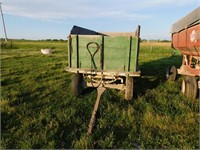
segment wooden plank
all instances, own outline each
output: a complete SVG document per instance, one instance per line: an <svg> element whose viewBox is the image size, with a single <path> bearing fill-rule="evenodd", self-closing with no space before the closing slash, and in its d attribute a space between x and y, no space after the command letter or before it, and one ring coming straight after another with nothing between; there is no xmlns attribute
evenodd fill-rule
<svg viewBox="0 0 200 150"><path fill-rule="evenodd" d="M135 36L135 33L133 32L103 32L101 33L107 36L116 37L120 36L121 37L126 37Z"/></svg>
<svg viewBox="0 0 200 150"><path fill-rule="evenodd" d="M128 72L135 72L137 68L138 44L138 37L132 37L132 40L130 40L130 37L122 37L124 36L116 37L104 36L104 38L103 39L101 34L101 36L89 36L78 35L74 36L70 36L72 37L72 68L76 68L76 67L94 70L94 69L99 70L107 71ZM91 56L87 48L87 44L91 42L96 42L101 48L96 53L94 57L94 61L92 61ZM92 54L98 49L94 45L90 47L91 54ZM78 54L76 50L76 49L78 49ZM128 66L130 66L130 69L128 69ZM102 48L103 52L101 50ZM78 36L78 41L77 39ZM78 62L79 64L76 63Z"/></svg>
<svg viewBox="0 0 200 150"><path fill-rule="evenodd" d="M130 71L134 72L137 71L138 59L138 53L139 41L138 43L139 39L140 38L135 38L137 37L133 38L132 37L132 42L131 46L132 44L131 52L130 67Z"/></svg>
<svg viewBox="0 0 200 150"><path fill-rule="evenodd" d="M125 71L127 70L127 66L128 64L126 62L128 54L129 42L128 37L111 37L105 36L104 39L104 70L109 71L107 70L114 71Z"/></svg>
<svg viewBox="0 0 200 150"><path fill-rule="evenodd" d="M103 76L101 75L112 76L123 76L127 77L125 76L140 77L141 75L141 71L139 70L135 72L125 72L109 71L104 71L106 70L102 71L101 70L91 71L90 69L84 68L80 69L76 68L65 68L65 71L75 73L80 72L78 73L87 74L95 75L99 75Z"/></svg>
<svg viewBox="0 0 200 150"><path fill-rule="evenodd" d="M88 43L94 42L98 44L100 47L102 42L102 38L101 36L97 36L92 38L90 38L83 36L79 36L79 58L80 68L85 68L92 69L90 70L96 69L100 70L101 69L100 60L100 49L98 49L98 50L94 56L93 57L94 61L92 61L92 58L89 52L90 51L92 55L94 54L97 49L98 48L94 46L96 45L89 46L89 51L87 48Z"/></svg>

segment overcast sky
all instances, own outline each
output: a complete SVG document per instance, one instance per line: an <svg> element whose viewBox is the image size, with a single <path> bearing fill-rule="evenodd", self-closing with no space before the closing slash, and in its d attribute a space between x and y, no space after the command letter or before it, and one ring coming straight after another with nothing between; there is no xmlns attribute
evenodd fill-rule
<svg viewBox="0 0 200 150"><path fill-rule="evenodd" d="M200 6L200 0L0 0L2 2L2 6L7 32L8 38L27 39L66 39L73 25L76 25L94 30L98 32L122 32L135 31L137 25L141 25L141 39L170 39L170 29L172 24L196 8ZM1 37L4 37L2 25L2 20L1 23Z"/></svg>

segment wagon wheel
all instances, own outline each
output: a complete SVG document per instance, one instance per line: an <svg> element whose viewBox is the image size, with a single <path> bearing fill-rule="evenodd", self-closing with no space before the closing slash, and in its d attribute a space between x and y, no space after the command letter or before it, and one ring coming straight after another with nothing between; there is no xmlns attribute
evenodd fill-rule
<svg viewBox="0 0 200 150"><path fill-rule="evenodd" d="M133 90L134 82L133 77L127 77L126 80L126 84L125 95L125 99L128 100L132 100L133 96Z"/></svg>
<svg viewBox="0 0 200 150"><path fill-rule="evenodd" d="M72 77L72 81L71 86L72 94L77 97L79 97L83 92L84 87L83 84L84 79L83 81L83 75L79 73L75 73L77 74L73 74Z"/></svg>
<svg viewBox="0 0 200 150"><path fill-rule="evenodd" d="M175 66L170 66L167 68L166 75L166 79L169 81L175 81L177 73L177 70Z"/></svg>
<svg viewBox="0 0 200 150"><path fill-rule="evenodd" d="M182 84L182 88L181 90L184 95L188 98L195 99L197 95L197 82L195 78L196 77L191 76L187 76L183 79Z"/></svg>

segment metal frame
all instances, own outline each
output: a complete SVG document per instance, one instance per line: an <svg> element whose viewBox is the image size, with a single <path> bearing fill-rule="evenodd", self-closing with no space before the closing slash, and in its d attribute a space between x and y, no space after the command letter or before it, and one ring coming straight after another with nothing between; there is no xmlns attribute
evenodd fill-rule
<svg viewBox="0 0 200 150"><path fill-rule="evenodd" d="M75 73L89 74L96 75L100 75L102 74L106 76L126 76L124 77L128 76L135 77L140 77L141 72L138 68L138 71L134 72L124 72L108 71L95 71L97 70L92 71L89 69L83 69L69 68L65 68L65 71Z"/></svg>
<svg viewBox="0 0 200 150"><path fill-rule="evenodd" d="M178 70L178 74L192 76L200 76L200 57L189 55L191 56L185 55L183 54L182 62L182 66L178 69L176 70Z"/></svg>
<svg viewBox="0 0 200 150"><path fill-rule="evenodd" d="M87 81L88 79L90 80L89 82L86 82L87 87L98 87L99 84L102 84L102 86L107 87L105 88L110 88L122 90L125 90L126 85L123 77L128 77L126 76L133 77L140 77L141 73L141 71L133 72L109 72L101 71L103 72L97 71L97 72L95 71L79 69L70 68L66 68L65 71L75 73L82 73L84 75L84 79ZM118 80L119 81L120 79L120 83L116 84L114 82ZM98 79L101 80L102 83L99 82ZM92 83L91 84L91 79L92 81ZM92 77L92 79L90 78ZM96 82L95 80L96 78Z"/></svg>

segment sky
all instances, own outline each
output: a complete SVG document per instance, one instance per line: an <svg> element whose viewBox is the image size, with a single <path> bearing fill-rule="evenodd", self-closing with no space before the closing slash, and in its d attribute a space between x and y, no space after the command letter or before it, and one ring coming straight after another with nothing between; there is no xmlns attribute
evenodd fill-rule
<svg viewBox="0 0 200 150"><path fill-rule="evenodd" d="M170 31L172 24L179 20L193 10L200 6L200 0L0 0L6 26L7 37L11 39L30 39L34 40L49 39L66 39L74 24L75 25L90 29L99 32L134 32L139 24L141 27L141 39L151 39L170 40ZM0 34L1 38L5 38L1 19L0 24L1 29Z"/></svg>

